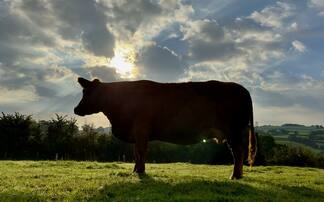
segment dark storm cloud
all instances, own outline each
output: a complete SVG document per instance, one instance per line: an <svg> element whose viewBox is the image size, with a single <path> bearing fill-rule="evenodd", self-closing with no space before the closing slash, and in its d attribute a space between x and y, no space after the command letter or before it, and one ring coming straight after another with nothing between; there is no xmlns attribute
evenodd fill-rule
<svg viewBox="0 0 324 202"><path fill-rule="evenodd" d="M153 45L147 47L142 51L138 60L137 64L139 68L139 74L145 74L146 78L158 81L175 81L181 77L185 70L185 68L182 64L179 57L172 52L168 49Z"/></svg>

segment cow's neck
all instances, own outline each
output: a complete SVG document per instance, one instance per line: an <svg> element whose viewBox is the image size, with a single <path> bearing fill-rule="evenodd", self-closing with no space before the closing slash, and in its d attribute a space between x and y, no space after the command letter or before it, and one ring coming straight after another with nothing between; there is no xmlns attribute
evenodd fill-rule
<svg viewBox="0 0 324 202"><path fill-rule="evenodd" d="M120 116L118 116L118 113L120 108L122 104L122 100L118 100L118 97L120 96L115 96L115 92L107 85L107 87L103 90L108 91L104 94L107 95L103 97L101 104L101 110L109 120L112 125L116 122L117 122Z"/></svg>

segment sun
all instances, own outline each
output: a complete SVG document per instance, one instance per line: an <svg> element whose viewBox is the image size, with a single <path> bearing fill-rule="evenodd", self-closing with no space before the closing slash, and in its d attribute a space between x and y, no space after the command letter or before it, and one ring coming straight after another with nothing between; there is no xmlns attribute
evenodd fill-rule
<svg viewBox="0 0 324 202"><path fill-rule="evenodd" d="M114 53L114 57L110 60L109 65L115 68L117 73L119 73L122 77L127 78L131 78L135 76L135 54L133 50L134 49L122 47L124 48L115 48Z"/></svg>

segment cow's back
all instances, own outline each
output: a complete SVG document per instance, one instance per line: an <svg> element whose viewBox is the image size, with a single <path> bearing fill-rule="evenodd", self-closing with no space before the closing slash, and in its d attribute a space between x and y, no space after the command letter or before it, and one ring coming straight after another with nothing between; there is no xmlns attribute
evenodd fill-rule
<svg viewBox="0 0 324 202"><path fill-rule="evenodd" d="M159 140L177 143L186 144L197 142L202 138L212 136L218 133L221 137L233 127L242 127L248 123L251 100L250 96L247 90L238 84L217 81L199 82L177 83L164 84L148 81L137 81L124 83L118 87L117 98L120 104L119 111L119 120L111 125L121 133L127 133L131 134L134 124L145 123L150 129L150 140Z"/></svg>

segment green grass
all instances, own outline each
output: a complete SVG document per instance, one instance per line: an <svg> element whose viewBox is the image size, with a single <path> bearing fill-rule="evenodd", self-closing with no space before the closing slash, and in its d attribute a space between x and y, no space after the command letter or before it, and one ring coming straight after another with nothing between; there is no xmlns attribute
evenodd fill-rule
<svg viewBox="0 0 324 202"><path fill-rule="evenodd" d="M147 164L147 174L140 176L132 173L133 164L125 163L109 163L62 161L0 161L0 201L108 201L324 201L324 170L320 169L277 166L262 167L264 166L254 167L250 172L248 167L244 167L245 175L242 180L228 180L233 166L196 165L183 163L161 164Z"/></svg>

